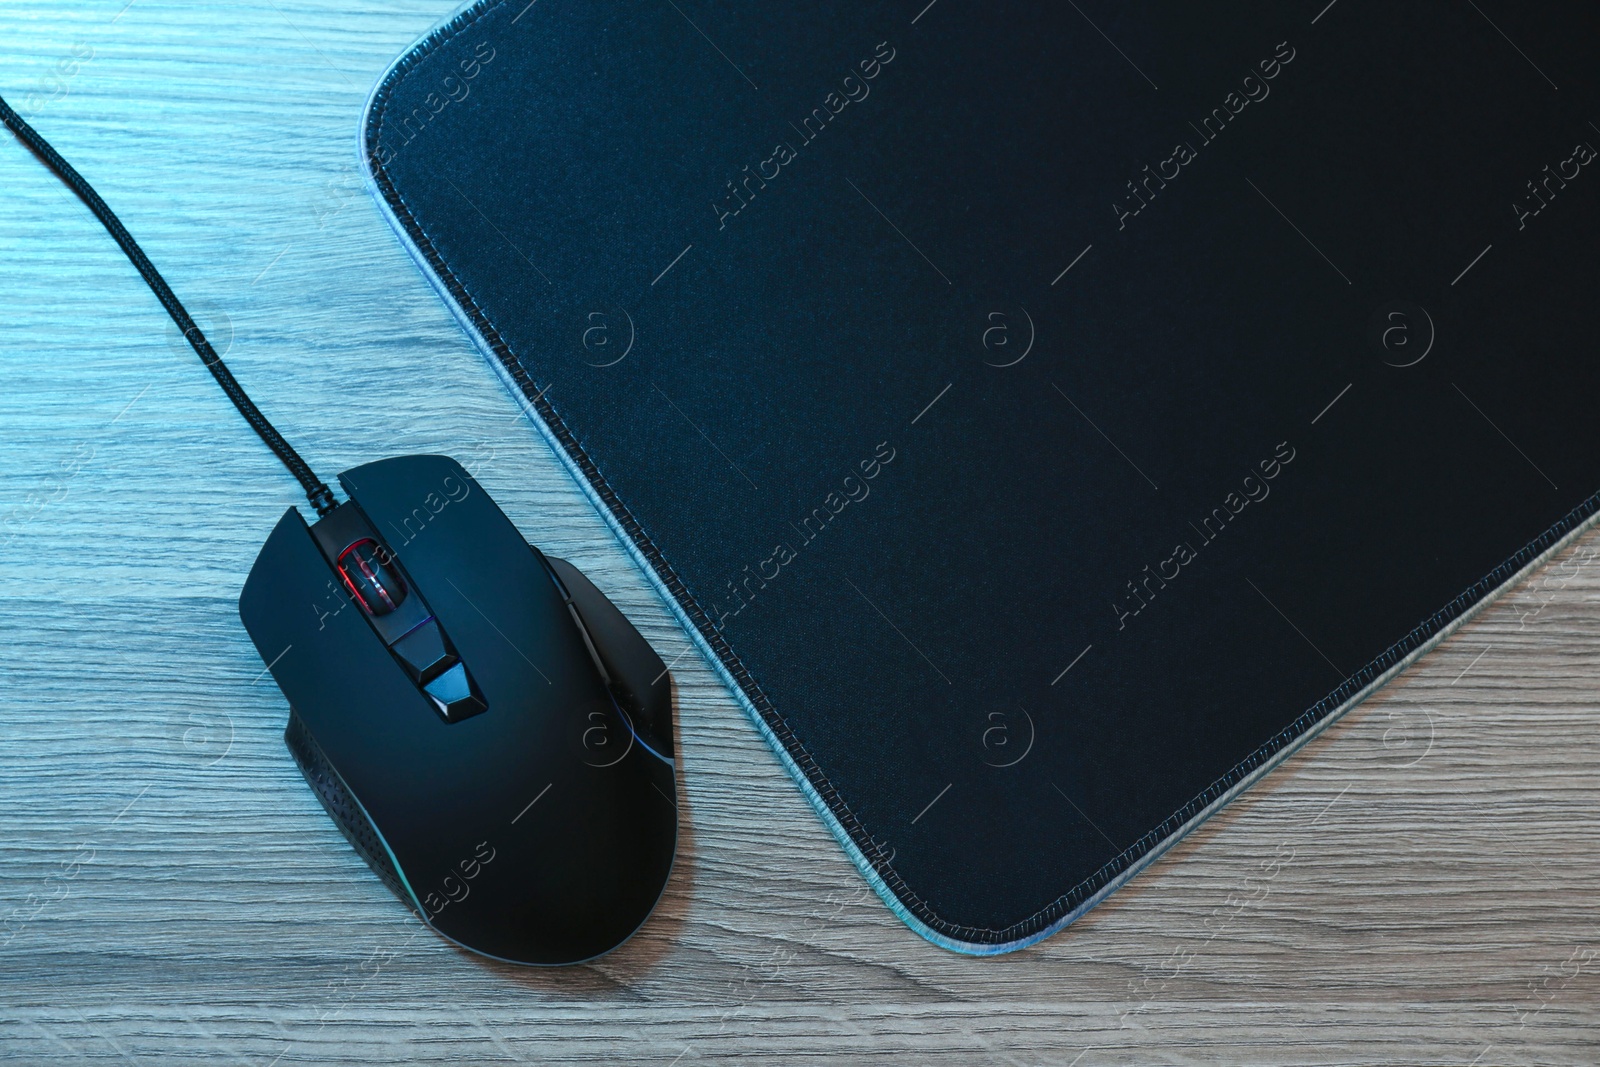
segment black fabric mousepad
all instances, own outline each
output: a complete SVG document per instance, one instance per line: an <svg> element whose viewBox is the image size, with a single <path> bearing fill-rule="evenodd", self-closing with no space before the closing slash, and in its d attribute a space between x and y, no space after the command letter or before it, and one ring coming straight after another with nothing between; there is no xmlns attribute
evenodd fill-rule
<svg viewBox="0 0 1600 1067"><path fill-rule="evenodd" d="M979 953L1018 947L1066 923L1585 522L1600 488L1595 241L1600 228L1594 5L1300 0L1251 3L718 2L699 0L512 0L469 7L399 61L372 98L362 147L377 191L415 254L690 624L846 849L902 919L938 944Z"/></svg>

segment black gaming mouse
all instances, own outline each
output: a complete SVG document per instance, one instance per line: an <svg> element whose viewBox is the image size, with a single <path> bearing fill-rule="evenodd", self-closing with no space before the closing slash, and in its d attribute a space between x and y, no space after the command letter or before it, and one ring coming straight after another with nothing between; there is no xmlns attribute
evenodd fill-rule
<svg viewBox="0 0 1600 1067"><path fill-rule="evenodd" d="M670 677L661 660L627 620L574 566L533 549L469 473L446 456L409 456L363 465L338 476L349 498L309 527L295 508L283 515L255 562L239 600L242 621L292 707L285 740L309 783L347 838L384 881L444 937L483 955L524 964L567 964L589 959L621 944L643 923L659 898L673 865L677 825Z"/></svg>
<svg viewBox="0 0 1600 1067"><path fill-rule="evenodd" d="M253 403L145 253L92 186L1 98L0 120L78 195L121 247L241 415L300 483L319 519L310 527L293 507L280 520L254 564L239 601L242 621L292 707L285 738L300 768L341 830L386 883L444 936L478 953L522 964L566 964L592 958L624 942L650 914L671 872L677 831L670 675L658 656L613 605L577 569L530 546L471 476L448 457L412 456L367 464L339 476L350 500L341 503Z"/></svg>

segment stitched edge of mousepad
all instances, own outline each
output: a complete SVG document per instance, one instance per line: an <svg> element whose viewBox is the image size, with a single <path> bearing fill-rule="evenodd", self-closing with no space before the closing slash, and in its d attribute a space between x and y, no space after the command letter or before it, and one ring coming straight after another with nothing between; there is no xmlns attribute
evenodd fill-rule
<svg viewBox="0 0 1600 1067"><path fill-rule="evenodd" d="M1001 930L947 922L901 880L881 846L867 832L742 663L740 657L588 455L483 310L478 306L408 209L381 161L372 153L392 94L421 60L488 13L517 4L509 0L477 0L462 7L396 60L373 90L361 129L360 159L370 190L404 245L491 364L666 598L848 855L893 912L918 934L945 948L980 955L1011 951L1037 942L1080 917L1241 792L1595 523L1600 513L1600 492L1593 494L1354 673L1176 811L1046 907Z"/></svg>

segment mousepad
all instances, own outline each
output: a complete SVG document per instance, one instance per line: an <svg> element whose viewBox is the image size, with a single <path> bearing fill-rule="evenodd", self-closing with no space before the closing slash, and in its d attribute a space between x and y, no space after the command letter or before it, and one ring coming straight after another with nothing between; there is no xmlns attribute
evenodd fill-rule
<svg viewBox="0 0 1600 1067"><path fill-rule="evenodd" d="M1021 947L1069 922L1585 524L1600 488L1600 366L1594 358L1600 195L1597 12L1591 5L1317 0L1229 3L716 2L712 0L513 0L470 5L397 62L371 98L361 147L373 186L408 248L667 596L849 854L898 916L938 945L981 954Z"/></svg>

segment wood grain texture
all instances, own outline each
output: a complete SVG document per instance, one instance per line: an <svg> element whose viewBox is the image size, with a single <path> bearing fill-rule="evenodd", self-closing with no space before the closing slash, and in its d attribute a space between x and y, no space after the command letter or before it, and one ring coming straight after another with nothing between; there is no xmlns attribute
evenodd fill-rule
<svg viewBox="0 0 1600 1067"><path fill-rule="evenodd" d="M924 944L874 899L726 691L408 259L360 185L353 146L366 94L390 59L449 12L438 0L10 1L0 11L0 87L119 210L260 404L324 475L383 455L441 450L464 459L528 536L590 572L676 665L684 778L682 856L659 913L625 948L586 967L544 972L485 963L429 934L362 866L306 789L280 740L286 709L237 619L236 593L262 539L297 491L177 339L157 304L86 210L11 139L0 145L0 622L7 650L0 658L0 1057L11 1063L809 1063L1002 1064L1289 1062L1593 1063L1600 1054L1600 731L1600 537L1582 539L1071 929L1030 950L990 960L957 956Z"/></svg>

